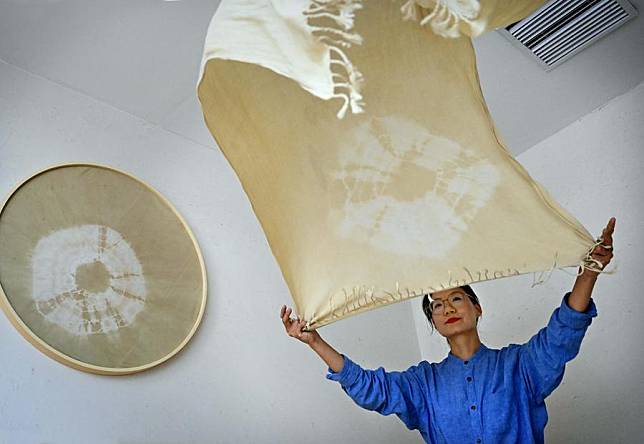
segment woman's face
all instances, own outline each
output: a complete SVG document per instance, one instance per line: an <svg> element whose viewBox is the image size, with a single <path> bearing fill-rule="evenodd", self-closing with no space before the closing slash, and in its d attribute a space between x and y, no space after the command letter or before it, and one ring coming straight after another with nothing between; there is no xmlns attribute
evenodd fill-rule
<svg viewBox="0 0 644 444"><path fill-rule="evenodd" d="M459 287L447 290L438 291L431 294L432 319L436 328L440 334L447 338L472 330L476 330L477 318L483 313L479 305L474 305L463 289Z"/></svg>

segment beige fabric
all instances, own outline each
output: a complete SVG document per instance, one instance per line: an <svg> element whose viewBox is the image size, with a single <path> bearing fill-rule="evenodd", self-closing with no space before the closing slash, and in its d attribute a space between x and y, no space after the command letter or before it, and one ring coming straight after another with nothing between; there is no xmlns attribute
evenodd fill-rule
<svg viewBox="0 0 644 444"><path fill-rule="evenodd" d="M208 127L242 182L290 289L298 313L312 329L356 313L433 291L474 282L580 264L593 242L592 236L539 186L507 151L494 127L480 89L473 48L469 36L516 21L537 8L543 1L481 1L465 0L400 2L390 1L223 1L213 19L206 40L202 72L198 92Z"/></svg>
<svg viewBox="0 0 644 444"><path fill-rule="evenodd" d="M86 364L111 369L124 369L145 366L163 360L183 346L200 320L205 302L205 279L197 247L183 222L165 200L155 192L130 176L103 167L82 165L51 169L28 180L13 193L0 214L0 283L10 306L9 315L16 314L27 330L21 332L28 336L32 334L63 355Z"/></svg>

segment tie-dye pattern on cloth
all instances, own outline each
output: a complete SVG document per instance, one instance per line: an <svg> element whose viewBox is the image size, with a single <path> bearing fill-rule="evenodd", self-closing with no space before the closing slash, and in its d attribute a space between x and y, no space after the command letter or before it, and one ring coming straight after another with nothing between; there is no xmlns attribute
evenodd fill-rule
<svg viewBox="0 0 644 444"><path fill-rule="evenodd" d="M433 291L485 280L579 265L593 244L593 238L575 218L553 200L508 151L495 128L482 95L471 38L496 27L507 26L537 10L544 0L415 0L411 1L307 0L224 0L213 18L206 38L198 91L207 126L242 183L291 292L298 313L311 330L351 315Z"/></svg>

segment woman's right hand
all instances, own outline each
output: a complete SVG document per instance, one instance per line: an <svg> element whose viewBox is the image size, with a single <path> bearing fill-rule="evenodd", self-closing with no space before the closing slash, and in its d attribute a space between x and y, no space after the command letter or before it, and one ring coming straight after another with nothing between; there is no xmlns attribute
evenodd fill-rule
<svg viewBox="0 0 644 444"><path fill-rule="evenodd" d="M288 335L297 339L306 344L310 345L319 338L319 334L315 330L308 332L303 330L306 324L304 320L289 318L293 310L284 305L281 307L280 316Z"/></svg>

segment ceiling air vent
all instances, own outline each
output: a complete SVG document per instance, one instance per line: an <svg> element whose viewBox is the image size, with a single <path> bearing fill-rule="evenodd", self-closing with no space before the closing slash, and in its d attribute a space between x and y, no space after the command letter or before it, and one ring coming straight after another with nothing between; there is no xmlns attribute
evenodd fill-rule
<svg viewBox="0 0 644 444"><path fill-rule="evenodd" d="M626 0L552 0L524 19L501 30L502 34L522 50L538 61L541 66L548 71L555 67L633 18L637 16L637 10Z"/></svg>

